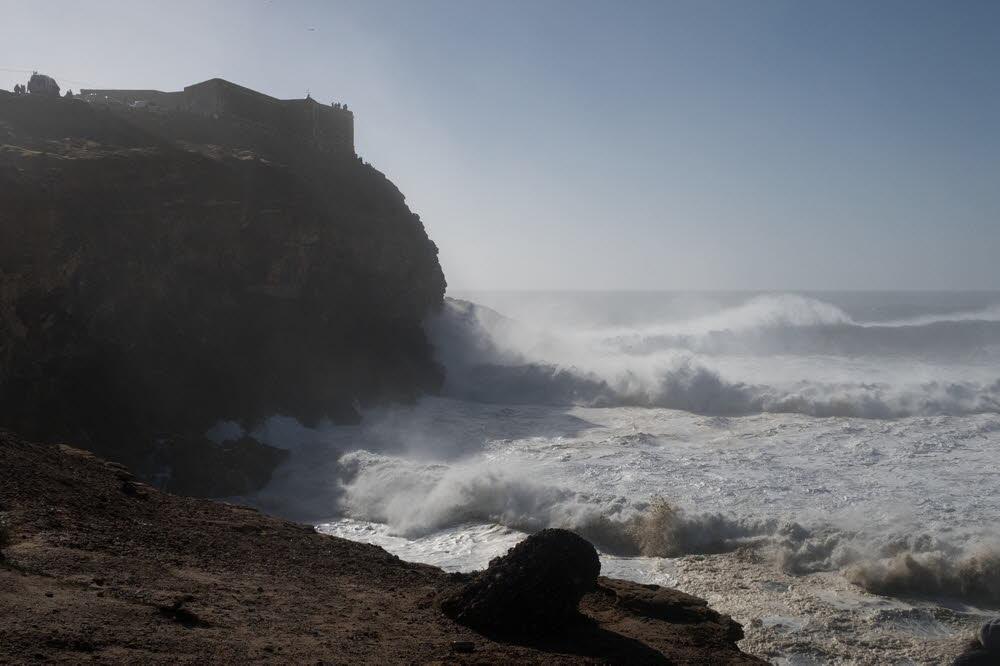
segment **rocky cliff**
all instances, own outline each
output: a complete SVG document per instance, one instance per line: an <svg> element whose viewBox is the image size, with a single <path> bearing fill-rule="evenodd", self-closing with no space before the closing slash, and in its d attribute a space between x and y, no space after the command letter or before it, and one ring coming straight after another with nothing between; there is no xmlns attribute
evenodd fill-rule
<svg viewBox="0 0 1000 666"><path fill-rule="evenodd" d="M353 157L324 154L266 128L183 114L160 115L95 108L77 100L0 93L0 423L37 439L65 441L91 449L179 492L208 495L236 494L262 485L282 453L248 439L216 445L202 435L217 420L237 420L248 426L277 413L293 416L307 423L328 417L339 423L358 420L358 408L388 401L405 401L439 389L443 377L421 328L422 317L440 306L445 286L435 247L397 189L381 173Z"/></svg>

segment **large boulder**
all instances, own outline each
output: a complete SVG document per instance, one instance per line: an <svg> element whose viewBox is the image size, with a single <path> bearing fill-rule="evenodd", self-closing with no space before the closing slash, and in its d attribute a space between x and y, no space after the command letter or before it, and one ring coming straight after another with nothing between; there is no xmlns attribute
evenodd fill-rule
<svg viewBox="0 0 1000 666"><path fill-rule="evenodd" d="M600 562L595 548L586 540L571 532L560 529L547 529L525 539L506 554L491 561L487 569L473 576L467 584L445 595L441 601L442 610L454 620L488 635L527 639L560 632L579 614L578 605L582 597L593 588L600 571Z"/></svg>

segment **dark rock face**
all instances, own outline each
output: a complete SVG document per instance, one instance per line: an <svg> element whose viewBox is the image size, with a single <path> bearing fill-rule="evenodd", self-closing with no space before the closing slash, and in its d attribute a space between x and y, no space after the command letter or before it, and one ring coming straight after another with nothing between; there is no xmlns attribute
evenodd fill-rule
<svg viewBox="0 0 1000 666"><path fill-rule="evenodd" d="M175 490L205 495L264 482L281 454L263 455L257 442L227 450L200 437L217 420L237 420L248 427L276 413L293 416L308 424L325 417L341 423L358 420L358 408L438 392L444 377L420 326L424 316L440 307L445 286L435 247L397 189L382 174L352 157L313 152L264 129L178 114L163 116L96 109L76 100L0 93L0 423L38 439L69 441L127 465L147 478L170 467ZM205 449L204 468L183 479L195 439ZM228 465L245 466L233 480L216 482ZM173 450L179 453L176 461L162 459Z"/></svg>
<svg viewBox="0 0 1000 666"><path fill-rule="evenodd" d="M582 597L593 589L601 568L596 550L589 542L569 531L558 529L547 529L525 539L503 556L493 559L486 570L479 573L468 584L442 598L441 608L450 617L485 634L518 639L527 639L554 634L564 630L571 621L579 615L578 606Z"/></svg>

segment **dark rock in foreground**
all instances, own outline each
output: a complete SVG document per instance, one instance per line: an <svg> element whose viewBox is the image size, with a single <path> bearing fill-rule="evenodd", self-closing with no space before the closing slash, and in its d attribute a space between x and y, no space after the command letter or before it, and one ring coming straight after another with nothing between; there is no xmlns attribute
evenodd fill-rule
<svg viewBox="0 0 1000 666"><path fill-rule="evenodd" d="M600 569L598 554L590 543L572 532L559 529L546 529L525 539L503 556L493 559L486 570L478 573L472 581L442 599L441 604L445 613L460 623L487 634L523 639L554 634L565 630L569 623L579 618L578 605L583 596L594 588Z"/></svg>

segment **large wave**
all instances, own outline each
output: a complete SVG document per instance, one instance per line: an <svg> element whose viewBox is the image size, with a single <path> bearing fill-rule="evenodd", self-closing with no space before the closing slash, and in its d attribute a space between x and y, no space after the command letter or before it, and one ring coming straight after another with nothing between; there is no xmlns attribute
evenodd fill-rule
<svg viewBox="0 0 1000 666"><path fill-rule="evenodd" d="M549 527L571 528L593 541L603 551L618 555L671 557L693 553L727 552L740 543L786 530L778 520L738 521L716 513L692 517L662 499L636 505L621 497L575 491L537 481L529 469L495 465L481 460L447 465L435 463L424 464L362 450L346 454L340 461L350 471L341 506L351 518L387 524L395 535L413 538L468 522L495 523L530 533Z"/></svg>
<svg viewBox="0 0 1000 666"><path fill-rule="evenodd" d="M621 329L608 336L608 343L627 353L647 354L666 349L677 349L710 354L824 354L875 358L889 356L929 356L947 358L966 357L984 348L1000 346L1000 304L974 310L922 315L899 319L876 321L859 321L832 304L793 294L775 294L754 297L744 304L713 314L662 326L644 327L633 330Z"/></svg>
<svg viewBox="0 0 1000 666"><path fill-rule="evenodd" d="M545 457L532 447L539 436L543 447L563 447L562 438L594 425L561 405L662 407L709 415L785 412L819 416L882 418L1000 412L1000 366L989 350L997 324L991 310L878 322L857 321L829 303L792 296L762 297L723 312L641 329L561 329L532 326L467 302L449 300L443 312L425 324L447 374L446 395L459 400L427 400L448 408L371 409L360 426L307 429L287 420L274 419L258 435L265 441L296 449L290 463L276 473L270 486L254 500L285 515L316 520L338 515L384 524L392 535L416 539L467 524L494 524L529 533L552 526L573 529L610 555L659 557L735 552L766 559L794 574L834 570L871 592L906 596L951 596L1000 605L1000 546L968 531L969 521L936 537L921 533L911 522L886 530L840 516L844 524L826 524L807 509L774 518L687 510L659 496L637 501L647 490L697 503L667 476L640 490L596 482L568 483L531 466ZM956 344L984 354L978 374L965 372L971 365L927 364L938 376L910 371L943 331L960 331L940 345ZM860 361L853 351L814 358L809 351L868 339L907 357L892 370L875 353ZM758 350L785 339L797 351L769 357ZM628 346L640 339L657 342L641 353ZM843 428L881 430L889 425L853 423ZM527 447L510 457L502 453L511 442ZM589 454L589 442L579 441L582 460ZM922 427L923 420L891 425ZM507 410L509 402L535 406ZM982 433L996 432L993 418ZM588 467L584 480L600 475ZM770 368L785 362L782 373Z"/></svg>
<svg viewBox="0 0 1000 666"><path fill-rule="evenodd" d="M795 294L765 294L750 298L745 303L703 315L663 324L599 329L601 334L608 335L634 333L640 336L692 336L723 333L732 333L789 328L815 329L824 327L889 328L906 328L970 322L989 323L1000 323L1000 304L972 310L964 310L883 320L859 320L835 305L817 299Z"/></svg>
<svg viewBox="0 0 1000 666"><path fill-rule="evenodd" d="M701 333L635 333L628 339L620 334L609 339L604 332L557 333L531 328L468 302L450 301L444 312L426 324L447 372L446 392L454 397L485 402L663 407L710 415L735 415L765 412L870 418L987 413L1000 413L1000 373L983 380L893 378L892 382L847 376L839 381L825 381L811 377L787 379L779 384L730 380L708 364L721 362L720 353L760 353L763 348L805 359L816 353L834 354L813 363L835 366L868 354L869 365L877 366L880 358L896 354L924 352L936 345L947 348L949 355L987 354L983 368L995 367L994 355L1000 348L1000 322L988 321L994 311L956 314L950 322L942 318L911 325L859 325L834 306L796 296L756 298L742 307L673 327ZM634 355L640 345L646 347L642 356Z"/></svg>

